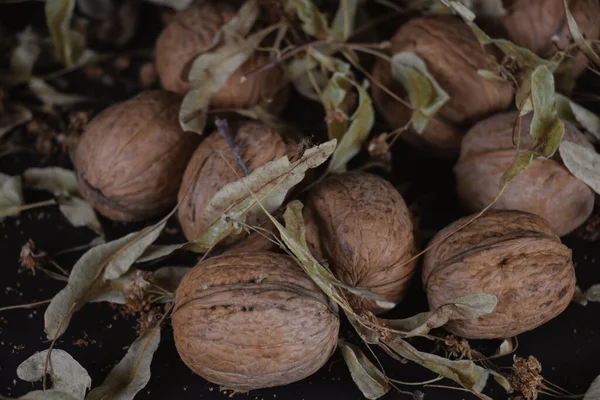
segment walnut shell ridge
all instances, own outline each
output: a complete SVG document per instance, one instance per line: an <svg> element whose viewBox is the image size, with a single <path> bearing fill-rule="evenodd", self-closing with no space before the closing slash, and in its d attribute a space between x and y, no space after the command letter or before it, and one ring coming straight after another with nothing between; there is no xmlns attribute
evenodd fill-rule
<svg viewBox="0 0 600 400"><path fill-rule="evenodd" d="M509 40L520 46L528 48L540 56L549 58L559 49L566 49L572 40L566 17L563 0L505 0L506 15L501 18L501 22L505 29ZM568 0L569 9L581 31L587 39L596 40L600 38L600 3L596 0ZM587 63L587 58L581 53L576 56L574 64L574 71L577 76L585 70ZM553 42L553 37L559 38L557 42Z"/></svg>
<svg viewBox="0 0 600 400"><path fill-rule="evenodd" d="M415 262L404 264L415 254L415 245L411 215L400 193L387 180L371 174L360 172L352 172L327 178L312 190L307 200L303 215L306 227L307 241L315 257L326 262L339 279L351 286L369 289L390 301L398 303L404 297L414 272ZM385 311L370 300L351 295L350 300L357 306L378 313Z"/></svg>
<svg viewBox="0 0 600 400"><path fill-rule="evenodd" d="M512 209L534 213L546 219L561 236L572 231L584 222L592 213L594 202L594 193L588 186L570 173L558 157L558 151L553 159L537 159L509 183L501 197L492 205L491 209ZM454 168L456 178L458 195L464 207L470 212L480 211L490 204L499 193L501 177L513 162L516 154L516 148L513 144L513 125L518 112L509 112L495 115L476 124L465 136L462 143L460 158ZM521 118L520 150L532 149L535 140L530 136L531 113ZM565 121L565 134L564 139L592 149L594 148L575 127Z"/></svg>
<svg viewBox="0 0 600 400"><path fill-rule="evenodd" d="M185 75L186 66L198 55L211 44L215 35L225 23L229 22L236 14L236 9L224 3L206 3L177 13L164 29L157 40L155 63L162 87L167 90L184 95L190 88L190 83ZM276 113L284 108L288 95L288 89L283 71L279 68L273 68L250 77L243 83L239 81L246 74L257 69L269 61L269 56L256 52L231 75L227 81L211 98L211 106L217 108L242 108L264 102L268 105L271 112Z"/></svg>
<svg viewBox="0 0 600 400"><path fill-rule="evenodd" d="M446 239L442 239L474 216L465 217L453 223L436 234L429 245L433 248L425 255L422 272L423 284L426 290L430 309L434 309L459 297L476 293L485 293L495 295L499 301L493 313L476 319L452 321L445 326L448 331L466 338L508 338L533 329L552 319L566 309L574 293L575 275L571 257L571 250L562 244L558 236L547 222L534 214L517 211L492 211L485 214Z"/></svg>
<svg viewBox="0 0 600 400"><path fill-rule="evenodd" d="M82 195L103 215L110 219L124 221L135 221L157 216L176 203L177 192L188 161L200 141L200 137L196 134L182 131L178 119L178 112L181 98L175 94L159 91L145 91L128 100L105 109L90 122L80 140L75 153L74 162Z"/></svg>
<svg viewBox="0 0 600 400"><path fill-rule="evenodd" d="M184 234L190 241L195 239L209 226L203 219L203 212L217 192L226 185L235 181L245 176L243 171L225 140L216 132L208 136L198 147L191 158L185 171L178 197L180 204L178 210L178 218ZM291 142L286 142L280 135L261 123L249 122L242 122L238 124L230 124L231 132L233 139L239 148L241 157L250 172L263 165L278 158L295 153L295 145Z"/></svg>
<svg viewBox="0 0 600 400"><path fill-rule="evenodd" d="M414 52L424 61L431 74L450 97L420 135L410 130L401 136L414 145L426 149L436 155L446 157L455 157L459 153L461 138L470 125L489 115L507 108L511 103L514 91L510 84L486 80L477 74L477 70L492 68L487 55L467 25L460 20L447 16L431 16L411 19L399 29L391 40L391 54L403 52ZM376 104L390 126L395 129L405 126L411 119L413 111L373 84L373 96ZM374 79L404 99L408 98L401 83L394 81L391 75L391 67L388 61L379 59L375 65L373 72Z"/></svg>
<svg viewBox="0 0 600 400"><path fill-rule="evenodd" d="M339 325L337 308L289 256L274 253L264 252L214 257L198 264L185 276L177 290L172 322L176 347L181 358L188 367L207 380L231 389L248 390L289 384L309 376L322 367L336 349Z"/></svg>

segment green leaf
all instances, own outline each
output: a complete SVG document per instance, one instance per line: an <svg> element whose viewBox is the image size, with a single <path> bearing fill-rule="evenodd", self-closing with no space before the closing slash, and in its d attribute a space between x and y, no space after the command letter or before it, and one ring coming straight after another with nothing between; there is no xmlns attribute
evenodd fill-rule
<svg viewBox="0 0 600 400"><path fill-rule="evenodd" d="M288 12L294 12L298 18L302 23L302 28L305 33L318 39L324 39L329 38L331 34L327 20L314 3L310 0L285 0L285 7Z"/></svg>
<svg viewBox="0 0 600 400"><path fill-rule="evenodd" d="M0 173L0 219L5 216L18 215L24 202L23 198L21 178L17 176L14 177Z"/></svg>
<svg viewBox="0 0 600 400"><path fill-rule="evenodd" d="M585 183L597 193L600 193L600 155L594 151L580 145L567 141L560 143L559 152L563 162L569 171L576 177Z"/></svg>
<svg viewBox="0 0 600 400"><path fill-rule="evenodd" d="M549 69L545 66L541 65L536 68L531 76L531 90L534 112L530 130L531 135L536 139L536 144L542 145L541 150L541 155L548 158L553 156L558 149L565 132L564 124L560 119L556 111L554 96L555 92L554 87L554 78Z"/></svg>
<svg viewBox="0 0 600 400"><path fill-rule="evenodd" d="M541 157L541 154L531 151L525 151L517 154L513 163L503 174L500 181L500 190L502 191L508 183L527 168L536 158Z"/></svg>
<svg viewBox="0 0 600 400"><path fill-rule="evenodd" d="M233 233L241 232L240 222L246 222L251 225L260 221L263 217L262 207L270 213L275 211L282 205L289 190L302 181L308 169L315 168L327 160L333 152L337 141L333 140L307 150L301 158L292 164L286 156L270 162L256 169L247 176L228 184L218 191L203 212L204 226L209 226L194 242L197 251L204 252L211 248L224 238ZM261 207L256 206L260 201Z"/></svg>
<svg viewBox="0 0 600 400"><path fill-rule="evenodd" d="M395 53L392 58L391 67L393 78L401 83L405 88L408 94L413 109L413 113L411 121L416 132L422 133L426 127L429 121L449 99L449 95L441 87L438 83L428 71L425 62L414 53L410 52Z"/></svg>
<svg viewBox="0 0 600 400"><path fill-rule="evenodd" d="M122 360L111 370L101 386L95 388L86 396L85 400L133 400L137 393L146 386L149 381L151 376L151 372L150 368L153 356L160 342L160 327L149 329L133 343Z"/></svg>
<svg viewBox="0 0 600 400"><path fill-rule="evenodd" d="M191 65L188 77L191 84L191 88L182 101L179 117L182 129L202 134L206 123L206 115L210 102L211 96L219 90L236 70L254 53L259 45L266 36L279 27L275 26L268 27L250 36L246 40L245 36L258 17L258 6L255 0L250 0L244 4L234 19L228 22L215 37L211 46L195 58Z"/></svg>
<svg viewBox="0 0 600 400"><path fill-rule="evenodd" d="M600 400L600 376L598 376L592 383L585 395L584 394L583 400Z"/></svg>
<svg viewBox="0 0 600 400"><path fill-rule="evenodd" d="M361 0L340 0L338 8L331 25L331 38L337 40L346 41L354 32L356 18L359 4L360 4Z"/></svg>
<svg viewBox="0 0 600 400"><path fill-rule="evenodd" d="M478 77L479 76L487 80L497 82L507 82L509 81L490 70L481 69L477 70Z"/></svg>
<svg viewBox="0 0 600 400"><path fill-rule="evenodd" d="M583 35L580 30L575 19L569 9L567 0L563 0L564 9L567 22L572 38L574 42L583 53L591 60L597 64L600 64L600 56L594 51L593 47L593 43L591 40L587 40Z"/></svg>
<svg viewBox="0 0 600 400"><path fill-rule="evenodd" d="M137 232L132 233L124 237L95 247L89 250L77 261L70 274L67 286L53 298L45 313L45 332L50 340L57 338L63 334L67 327L73 312L83 307L86 303L110 289L110 281L118 279L126 273L136 260L159 235L166 224L167 219L172 215L172 211L168 216L154 225Z"/></svg>
<svg viewBox="0 0 600 400"><path fill-rule="evenodd" d="M561 119L566 120L590 133L596 141L600 141L600 117L587 109L575 103L566 97L558 93L555 93L555 100L558 114Z"/></svg>
<svg viewBox="0 0 600 400"><path fill-rule="evenodd" d="M52 38L57 56L67 67L71 67L77 62L85 47L83 37L76 32L70 29L70 24L75 4L75 0L46 0L45 7L46 22Z"/></svg>
<svg viewBox="0 0 600 400"><path fill-rule="evenodd" d="M367 399L377 399L385 395L390 389L390 385L387 378L364 354L360 348L341 339L337 342L345 361L350 371L352 379Z"/></svg>
<svg viewBox="0 0 600 400"><path fill-rule="evenodd" d="M440 327L452 320L475 319L493 312L497 304L497 297L493 295L481 293L467 295L441 306L434 311L418 314L410 318L398 320L379 319L387 326L395 330L402 331L406 337L428 334L427 333L432 329Z"/></svg>
<svg viewBox="0 0 600 400"><path fill-rule="evenodd" d="M328 133L330 139L337 139L339 142L328 168L329 172L340 173L345 172L347 164L360 150L367 139L374 123L374 111L371 99L365 88L342 73L334 73L323 93L321 100L328 116ZM358 93L358 106L352 115L347 115L348 107L354 107L351 103L353 93L349 92L354 87Z"/></svg>
<svg viewBox="0 0 600 400"><path fill-rule="evenodd" d="M86 392L91 386L91 379L86 369L81 366L74 358L65 351L58 349L54 349L51 353L47 371L51 378L54 390L63 392L72 396L73 398L83 400ZM43 380L48 351L48 349L34 354L18 366L17 371L17 376L21 379L31 383Z"/></svg>

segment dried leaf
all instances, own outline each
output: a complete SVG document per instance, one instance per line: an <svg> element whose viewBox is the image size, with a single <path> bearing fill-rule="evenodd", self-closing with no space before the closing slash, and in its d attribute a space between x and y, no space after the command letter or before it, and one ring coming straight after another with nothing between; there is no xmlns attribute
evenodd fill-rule
<svg viewBox="0 0 600 400"><path fill-rule="evenodd" d="M141 389L149 382L151 375L150 368L153 356L160 342L160 327L149 329L132 344L125 356L110 372L101 386L95 388L86 396L85 400L132 400Z"/></svg>
<svg viewBox="0 0 600 400"><path fill-rule="evenodd" d="M59 391L69 394L74 398L83 400L86 392L91 386L91 379L86 369L81 366L74 358L65 351L58 349L54 349L51 353L47 371L51 378L53 385L53 389ZM48 350L45 350L34 354L18 366L17 371L17 376L21 379L30 382L36 382L43 379Z"/></svg>
<svg viewBox="0 0 600 400"><path fill-rule="evenodd" d="M105 292L110 285L109 281L117 279L126 273L134 262L159 235L172 212L166 218L154 225L137 232L132 233L122 238L95 247L89 250L77 261L70 274L67 286L53 298L45 313L45 331L49 339L54 339L63 334L67 327L72 313L85 305L85 303Z"/></svg>
<svg viewBox="0 0 600 400"><path fill-rule="evenodd" d="M586 290L584 294L587 300L593 302L600 302L600 284L595 284L590 287Z"/></svg>
<svg viewBox="0 0 600 400"><path fill-rule="evenodd" d="M429 72L424 61L412 52L403 52L394 54L391 64L392 74L393 78L401 83L405 88L408 94L413 110L411 121L416 132L422 133L430 120L449 99L449 95L441 87Z"/></svg>
<svg viewBox="0 0 600 400"><path fill-rule="evenodd" d="M78 197L69 197L71 198L60 199L58 202L60 211L71 224L75 227L87 227L102 235L103 233L102 227L98 219L95 211L89 202Z"/></svg>
<svg viewBox="0 0 600 400"><path fill-rule="evenodd" d="M329 139L337 139L339 143L328 166L328 171L336 173L342 173L346 171L347 164L360 150L367 139L374 123L374 111L371 99L365 88L344 74L336 72L331 78L322 95L321 100L328 116L328 129ZM352 115L348 116L348 105L354 94L349 91L354 87L358 93L358 106Z"/></svg>
<svg viewBox="0 0 600 400"><path fill-rule="evenodd" d="M498 349L495 354L497 356L504 356L509 354L513 352L514 351L514 347L512 339L504 339L500 345Z"/></svg>
<svg viewBox="0 0 600 400"><path fill-rule="evenodd" d="M13 129L31 120L33 116L30 110L24 106L18 105L12 105L7 108L7 113L0 116L0 139L6 134L10 132Z"/></svg>
<svg viewBox="0 0 600 400"><path fill-rule="evenodd" d="M575 19L570 11L567 0L563 0L564 9L567 22L570 33L572 38L574 42L583 53L591 60L597 64L600 64L600 56L595 52L593 48L592 41L585 38L579 28Z"/></svg>
<svg viewBox="0 0 600 400"><path fill-rule="evenodd" d="M310 0L285 0L285 7L287 11L295 13L298 18L302 23L302 28L305 33L318 39L325 39L331 36L329 25L325 16L320 11L316 5Z"/></svg>
<svg viewBox="0 0 600 400"><path fill-rule="evenodd" d="M517 154L513 163L503 174L500 181L500 190L503 190L508 183L527 168L535 159L541 156L539 153L531 151L525 151Z"/></svg>
<svg viewBox="0 0 600 400"><path fill-rule="evenodd" d="M364 354L361 349L354 345L340 339L338 343L345 361L350 371L353 380L364 396L368 399L378 399L387 393L390 389L390 385L387 378Z"/></svg>
<svg viewBox="0 0 600 400"><path fill-rule="evenodd" d="M206 114L210 101L211 96L221 88L229 78L253 53L263 39L277 27L273 26L264 29L252 35L246 39L245 36L258 17L258 6L255 0L250 0L245 3L234 18L226 24L215 36L212 45L198 55L192 63L188 76L191 87L182 102L179 115L180 123L184 130L202 134L206 121Z"/></svg>
<svg viewBox="0 0 600 400"><path fill-rule="evenodd" d="M567 98L559 93L555 93L555 98L558 115L564 120L566 120L572 123L576 126L581 127L591 134L596 141L600 140L600 116L597 115Z"/></svg>
<svg viewBox="0 0 600 400"><path fill-rule="evenodd" d="M400 356L412 361L459 384L465 388L475 393L481 393L486 384L490 371L479 366L469 360L451 360L432 354L421 352L399 337L395 337L392 341L386 342L383 344Z"/></svg>
<svg viewBox="0 0 600 400"><path fill-rule="evenodd" d="M558 149L564 135L565 128L556 111L554 96L554 78L551 71L545 66L542 65L537 67L531 76L531 90L534 112L530 132L535 139L537 144L543 145L541 149L542 156L547 158L552 157Z"/></svg>
<svg viewBox="0 0 600 400"><path fill-rule="evenodd" d="M99 294L87 300L91 303L96 302L108 302L116 304L126 304L128 294L131 293L134 287L144 290L151 286L151 282L146 280L147 272L132 268L126 273L118 278L107 281L103 289Z"/></svg>
<svg viewBox="0 0 600 400"><path fill-rule="evenodd" d="M297 128L293 125L282 120L277 116L269 112L264 106L259 104L260 105L255 105L249 108L232 110L241 115L260 121L274 131L277 132L283 136L295 139L299 142L304 138L304 134Z"/></svg>
<svg viewBox="0 0 600 400"><path fill-rule="evenodd" d="M141 263L153 261L164 258L170 255L176 251L183 248L189 243L184 243L168 245L152 245L147 248L144 252L136 261L136 263Z"/></svg>
<svg viewBox="0 0 600 400"><path fill-rule="evenodd" d="M46 22L50 31L54 45L57 57L68 67L73 66L79 59L85 47L83 37L78 33L70 29L70 24L75 4L75 0L54 0L45 2L45 8Z"/></svg>
<svg viewBox="0 0 600 400"><path fill-rule="evenodd" d="M355 23L358 7L362 0L341 0L337 11L331 25L331 38L337 40L346 41L354 33Z"/></svg>
<svg viewBox="0 0 600 400"><path fill-rule="evenodd" d="M12 84L23 82L28 80L32 75L33 68L41 52L41 39L38 35L34 33L30 26L25 29L25 30L17 35L17 46L12 52L10 60L10 67Z"/></svg>
<svg viewBox="0 0 600 400"><path fill-rule="evenodd" d="M203 213L204 225L209 227L193 242L198 247L197 251L207 251L231 233L237 233L241 231L240 222L246 222L251 225L255 224L261 220L263 215L261 210L263 206L270 213L275 211L282 205L289 190L302 181L308 169L317 167L327 160L336 147L336 141L332 140L307 150L301 158L293 163L285 156L261 166L248 175L225 186L215 194ZM257 202L262 206L257 208Z"/></svg>
<svg viewBox="0 0 600 400"><path fill-rule="evenodd" d="M576 177L581 180L593 189L596 193L600 193L600 155L594 151L572 142L565 141L560 144L559 151L564 164L571 173Z"/></svg>
<svg viewBox="0 0 600 400"><path fill-rule="evenodd" d="M384 324L393 329L403 332L403 336L407 337L426 334L432 329L440 327L452 320L469 319L474 319L492 313L497 304L497 297L493 295L482 293L477 293L460 297L453 301L441 306L432 312L422 313L416 315L410 318L399 320L380 319Z"/></svg>
<svg viewBox="0 0 600 400"><path fill-rule="evenodd" d="M497 82L508 82L508 80L499 75L493 71L489 70L488 70L481 69L477 70L478 77L479 76L487 80Z"/></svg>
<svg viewBox="0 0 600 400"><path fill-rule="evenodd" d="M584 394L583 400L600 400L600 376L598 376L592 383L585 395Z"/></svg>
<svg viewBox="0 0 600 400"><path fill-rule="evenodd" d="M152 277L152 282L164 289L170 292L174 293L185 275L192 268L186 267L170 266L168 267L163 267L153 272Z"/></svg>
<svg viewBox="0 0 600 400"><path fill-rule="evenodd" d="M22 189L21 178L17 176L14 177L0 173L0 219L7 216L18 215L20 208L24 203Z"/></svg>
<svg viewBox="0 0 600 400"><path fill-rule="evenodd" d="M29 80L29 89L45 104L63 106L92 101L92 99L87 97L78 95L61 93L41 79L37 78L33 78ZM52 3L52 1L50 1L45 4Z"/></svg>
<svg viewBox="0 0 600 400"><path fill-rule="evenodd" d="M579 304L583 306L585 306L589 303L585 295L581 290L579 286L576 286L575 289L573 297L571 301L572 301Z"/></svg>
<svg viewBox="0 0 600 400"><path fill-rule="evenodd" d="M181 11L186 9L190 7L194 2L194 0L149 0L150 2L161 5L169 7L178 11ZM94 1L96 0L92 0L90 1Z"/></svg>
<svg viewBox="0 0 600 400"><path fill-rule="evenodd" d="M506 9L504 8L502 0L458 0L474 12L475 15L481 17L485 16L490 17L498 18L506 15Z"/></svg>

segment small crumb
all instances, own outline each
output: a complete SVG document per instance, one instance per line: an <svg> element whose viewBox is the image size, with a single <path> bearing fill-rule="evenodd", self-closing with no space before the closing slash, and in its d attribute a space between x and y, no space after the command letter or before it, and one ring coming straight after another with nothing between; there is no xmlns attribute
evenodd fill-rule
<svg viewBox="0 0 600 400"><path fill-rule="evenodd" d="M73 345L76 346L80 347L84 346L86 347L90 344L84 339L81 338L74 342L73 341Z"/></svg>
<svg viewBox="0 0 600 400"><path fill-rule="evenodd" d="M115 59L114 66L119 70L124 70L130 67L131 63L131 58L128 56L120 56Z"/></svg>
<svg viewBox="0 0 600 400"><path fill-rule="evenodd" d="M146 63L140 68L139 75L139 84L142 89L148 89L154 86L157 82L157 73L155 68L154 63Z"/></svg>

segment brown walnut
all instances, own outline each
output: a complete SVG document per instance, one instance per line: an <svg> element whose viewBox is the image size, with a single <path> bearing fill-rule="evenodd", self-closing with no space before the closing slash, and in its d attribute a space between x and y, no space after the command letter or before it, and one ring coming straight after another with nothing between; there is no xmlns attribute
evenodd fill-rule
<svg viewBox="0 0 600 400"><path fill-rule="evenodd" d="M145 91L130 99L106 109L91 121L81 138L77 147L74 162L82 195L102 214L111 219L123 221L134 221L152 217L160 214L175 204L178 190L187 163L200 140L198 135L181 131L178 119L178 111L181 100L179 96L161 91Z"/></svg>
<svg viewBox="0 0 600 400"><path fill-rule="evenodd" d="M177 13L165 28L157 40L156 45L156 67L163 88L184 95L190 88L190 83L187 79L187 68L196 56L210 46L215 35L225 23L229 22L236 14L236 10L231 6L221 2L207 3ZM279 68L273 68L249 77L243 84L239 81L246 74L255 70L269 61L269 56L255 52L243 65L231 75L227 81L211 98L211 106L217 108L241 108L265 102L270 105L270 112L279 112L285 105L288 93L283 71Z"/></svg>
<svg viewBox="0 0 600 400"><path fill-rule="evenodd" d="M196 150L186 168L179 194L180 205L178 209L178 216L180 224L186 237L190 240L196 239L208 226L203 219L203 212L217 192L226 185L239 179L245 175L224 138L216 132L207 137ZM239 148L240 156L250 172L259 167L280 157L293 155L295 148L293 143L285 141L280 135L261 123L249 122L230 125L233 139Z"/></svg>
<svg viewBox="0 0 600 400"><path fill-rule="evenodd" d="M431 74L450 97L448 101L431 120L421 135L411 131L401 135L414 145L425 148L439 156L454 157L459 153L461 138L470 125L492 113L506 109L510 105L513 95L513 89L511 84L486 80L478 75L477 70L492 68L486 53L467 25L460 20L447 16L431 16L412 19L400 28L391 40L391 54L403 52L414 52L424 61ZM405 126L411 119L412 111L407 107L382 90L378 85L373 84L373 95L375 102L391 127L396 129ZM375 65L373 72L374 79L404 99L408 99L401 83L394 80L391 75L391 67L388 61L379 59Z"/></svg>
<svg viewBox="0 0 600 400"><path fill-rule="evenodd" d="M483 215L446 239L443 238L465 224L472 216L460 219L436 234L429 245L434 247L425 255L422 273L423 283L426 290L430 309L434 309L468 294L483 293L495 295L498 301L493 313L475 319L452 321L445 326L450 332L466 338L508 338L533 329L559 315L570 303L575 288L575 275L571 257L571 250L562 244L557 234L545 220L533 214L517 211L492 211Z"/></svg>
<svg viewBox="0 0 600 400"><path fill-rule="evenodd" d="M405 263L413 256L415 249L413 226L410 213L400 193L387 181L377 176L361 172L353 172L327 178L313 189L308 197L304 213L307 241L313 253L318 259L325 260L332 270L342 281L351 286L369 289L392 302L398 302L404 297L415 269L415 262ZM372 301L353 296L351 300L358 306L377 313L385 311Z"/></svg>
<svg viewBox="0 0 600 400"><path fill-rule="evenodd" d="M513 209L534 213L546 219L561 236L570 232L583 223L591 214L594 203L594 193L587 185L572 175L562 163L557 155L552 159L537 159L509 183L499 200L492 205L492 209ZM470 212L480 211L491 203L499 193L501 177L514 161L517 149L513 144L513 128L517 112L509 112L495 115L475 125L465 136L462 143L460 159L454 168L457 184L457 191L463 205ZM520 118L521 134L515 133L515 144L520 135L520 149L525 150L533 148L534 140L530 134L532 113ZM574 126L565 121L565 134L564 139L594 149L586 139Z"/></svg>
<svg viewBox="0 0 600 400"><path fill-rule="evenodd" d="M176 347L181 358L188 367L207 380L231 389L248 390L289 384L309 376L324 365L336 348L339 326L337 308L289 256L266 252L214 257L198 264L183 279L177 290L172 322Z"/></svg>
<svg viewBox="0 0 600 400"><path fill-rule="evenodd" d="M508 13L500 19L505 28L507 36L511 41L520 46L526 47L542 57L551 57L559 49L566 49L571 41L571 36L566 18L563 0L503 0ZM596 0L568 0L569 8L581 32L590 40L596 40L600 38L600 3ZM574 67L574 71L577 76L583 72L587 64L587 58L581 53L576 56ZM554 37L558 39L556 42L552 41Z"/></svg>

